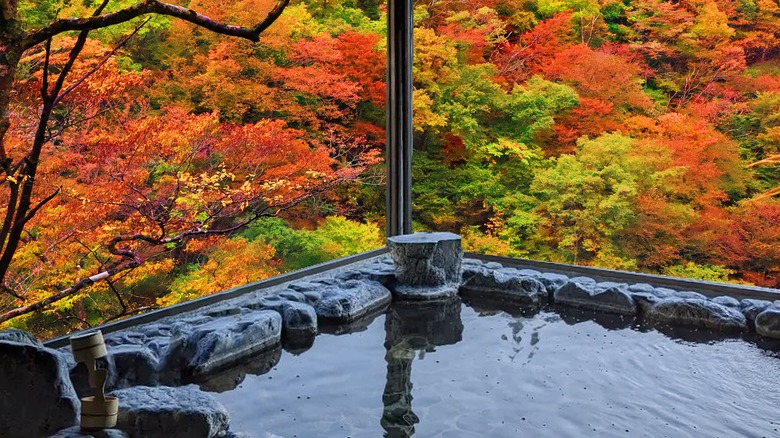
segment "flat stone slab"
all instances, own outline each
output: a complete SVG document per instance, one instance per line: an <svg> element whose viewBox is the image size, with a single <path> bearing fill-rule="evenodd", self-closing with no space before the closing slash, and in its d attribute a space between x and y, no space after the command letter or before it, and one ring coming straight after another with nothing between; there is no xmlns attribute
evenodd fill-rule
<svg viewBox="0 0 780 438"><path fill-rule="evenodd" d="M124 431L117 429L107 429L92 431L83 431L80 426L75 426L61 430L48 438L128 438L128 435Z"/></svg>
<svg viewBox="0 0 780 438"><path fill-rule="evenodd" d="M461 237L452 233L435 232L437 233L418 233L388 237L387 242L395 268L396 285L393 291L397 298L422 300L429 299L438 299L455 296L462 278L461 266L463 257L461 242Z"/></svg>
<svg viewBox="0 0 780 438"><path fill-rule="evenodd" d="M733 297L727 296L719 296L712 299L713 302L727 307L740 308L741 302Z"/></svg>
<svg viewBox="0 0 780 438"><path fill-rule="evenodd" d="M167 373L174 373L167 376L167 381L176 381L175 375L178 370L183 378L195 377L213 372L231 365L280 343L282 319L278 312L261 310L250 313L223 317L199 325L180 328L180 332L174 336L166 356L164 367Z"/></svg>
<svg viewBox="0 0 780 438"><path fill-rule="evenodd" d="M139 386L115 391L113 395L119 398L120 405L116 428L122 430L132 438L185 438L196 437L209 438L223 436L227 433L229 425L229 416L226 408L210 395L191 387L158 387Z"/></svg>
<svg viewBox="0 0 780 438"><path fill-rule="evenodd" d="M8 329L0 331L0 342L12 342L24 344L29 345L43 346L43 344L39 341L31 334L25 331L20 330L16 329Z"/></svg>
<svg viewBox="0 0 780 438"><path fill-rule="evenodd" d="M565 275L561 274L551 273L542 273L537 279L547 288L548 292L552 293L559 288L565 284L569 281L569 277Z"/></svg>
<svg viewBox="0 0 780 438"><path fill-rule="evenodd" d="M629 293L625 290L613 287L602 290L595 290L596 285L595 281L591 282L587 282L580 280L575 282L573 280L568 282L554 292L554 302L558 304L570 305L570 306L611 313L626 315L637 315L637 305Z"/></svg>
<svg viewBox="0 0 780 438"><path fill-rule="evenodd" d="M757 315L755 321L756 331L759 335L780 340L780 306L776 304L770 307L769 307Z"/></svg>
<svg viewBox="0 0 780 438"><path fill-rule="evenodd" d="M396 282L396 275L394 263L390 259L373 262L355 269L342 272L336 275L336 278L342 280L370 280L379 282L388 288L392 288Z"/></svg>
<svg viewBox="0 0 780 438"><path fill-rule="evenodd" d="M21 335L17 332L0 335L6 341L0 341L0 435L4 438L25 438L47 436L77 423L80 403L68 376L68 362L62 354L55 350L43 347L40 343L30 336ZM22 342L15 342L7 339L14 339Z"/></svg>
<svg viewBox="0 0 780 438"><path fill-rule="evenodd" d="M282 335L283 341L295 341L303 339L310 339L317 335L318 323L316 311L312 305L308 304L309 299L305 292L300 292L289 289L280 293L245 301L240 304L245 307L256 310L272 310L278 312L282 318ZM295 294L295 299L299 296L302 301L291 301L289 298L291 294ZM316 300L311 300L312 303L321 300L321 294L317 295Z"/></svg>
<svg viewBox="0 0 780 438"><path fill-rule="evenodd" d="M546 286L538 280L530 276L523 274L520 270L512 268L503 268L498 270L478 269L471 271L471 275L461 286L460 293L465 296L473 296L482 298L506 300L522 306L535 306L547 303L548 293Z"/></svg>
<svg viewBox="0 0 780 438"><path fill-rule="evenodd" d="M747 322L745 316L738 310L721 305L707 299L691 298L676 298L672 297L659 300L645 309L645 317L651 321L713 330L730 333L739 333L747 330Z"/></svg>
<svg viewBox="0 0 780 438"><path fill-rule="evenodd" d="M390 303L392 299L390 291L379 283L374 281L349 280L337 286L323 285L319 291L322 298L313 305L319 321L330 323L345 323L353 321L371 313L382 309Z"/></svg>

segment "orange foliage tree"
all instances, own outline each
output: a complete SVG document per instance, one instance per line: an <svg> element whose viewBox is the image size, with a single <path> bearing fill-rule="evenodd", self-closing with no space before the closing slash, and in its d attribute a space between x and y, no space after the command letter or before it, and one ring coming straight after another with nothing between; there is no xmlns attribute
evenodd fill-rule
<svg viewBox="0 0 780 438"><path fill-rule="evenodd" d="M254 26L231 25L184 7L155 0L145 0L127 7L111 8L105 0L81 18L59 18L42 25L23 22L16 0L0 0L0 200L3 204L0 231L0 287L12 300L5 299L0 322L44 308L145 262L164 252L174 250L194 237L227 234L263 216L273 215L343 180L357 177L364 164L376 164L377 155L353 156L346 162L333 159L342 152L304 139L301 131L287 127L284 122L263 120L243 125L220 123L218 112L197 115L178 107L163 108L152 117L133 116L150 112L149 103L136 94L140 84L148 80L148 72L121 71L112 57L146 22L141 20L154 14L176 18L211 32L254 41L281 15L289 0L280 0ZM109 49L89 37L91 31L127 23L135 28ZM72 253L73 261L52 272L53 258Z"/></svg>

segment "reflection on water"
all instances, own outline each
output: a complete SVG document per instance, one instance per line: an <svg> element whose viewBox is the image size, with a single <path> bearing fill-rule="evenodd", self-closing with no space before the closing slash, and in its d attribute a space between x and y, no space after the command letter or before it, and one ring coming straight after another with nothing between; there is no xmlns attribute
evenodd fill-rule
<svg viewBox="0 0 780 438"><path fill-rule="evenodd" d="M213 391L230 412L232 429L258 437L436 438L544 436L633 436L646 437L711 436L780 436L776 407L780 402L780 352L761 349L766 346L731 338L713 338L709 332L646 327L631 318L565 308L521 310L503 303L447 301L394 303L386 314L348 326L326 328L306 353L295 355L277 350L257 356L251 363L226 371L203 383L202 389Z"/></svg>
<svg viewBox="0 0 780 438"><path fill-rule="evenodd" d="M232 367L211 375L203 381L199 385L202 390L212 392L222 392L232 390L239 386L245 379L247 375L262 375L268 372L279 363L282 353L282 348L278 347L255 355L248 361L240 365Z"/></svg>
<svg viewBox="0 0 780 438"><path fill-rule="evenodd" d="M463 325L460 316L461 302L457 297L452 300L424 302L397 302L393 304L386 315L385 326L386 338L385 342L387 369L386 383L382 398L384 407L381 424L387 438L408 438L414 434L414 426L420 421L412 409L412 386L411 378L412 364L417 353L423 358L425 353L434 353L437 346L454 344L462 340Z"/></svg>

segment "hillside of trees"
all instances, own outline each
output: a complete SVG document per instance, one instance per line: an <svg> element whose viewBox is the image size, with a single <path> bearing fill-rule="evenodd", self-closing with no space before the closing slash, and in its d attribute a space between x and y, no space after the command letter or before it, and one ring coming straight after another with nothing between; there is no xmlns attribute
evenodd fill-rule
<svg viewBox="0 0 780 438"><path fill-rule="evenodd" d="M33 141L52 76L70 68L47 125L34 196L40 207L26 225L0 291L0 315L35 303L113 266L124 269L41 308L1 322L50 336L215 292L316 263L384 245L385 4L370 0L304 0L291 3L256 42L216 34L172 17L146 16L87 34L77 61L67 66L79 33L66 33L25 51L15 74L5 148L13 156ZM414 230L452 231L463 235L465 249L477 252L780 288L780 38L780 4L775 0L662 1L658 0L435 0L416 3L414 70ZM21 26L34 30L60 17L90 16L99 1L20 0ZM196 0L182 5L225 22L248 23L275 5L271 0ZM5 172L0 198L15 197L15 173ZM117 10L133 2L118 0L105 11Z"/></svg>

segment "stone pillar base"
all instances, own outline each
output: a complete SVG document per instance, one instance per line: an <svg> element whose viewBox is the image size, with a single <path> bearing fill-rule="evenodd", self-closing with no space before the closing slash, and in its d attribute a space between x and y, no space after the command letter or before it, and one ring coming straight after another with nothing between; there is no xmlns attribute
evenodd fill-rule
<svg viewBox="0 0 780 438"><path fill-rule="evenodd" d="M461 245L461 237L455 234L446 232L416 233L408 235L394 236L387 239L388 246L391 251L391 256L395 264L397 284L393 292L395 299L408 300L428 300L439 299L456 296L461 282L463 253Z"/></svg>

